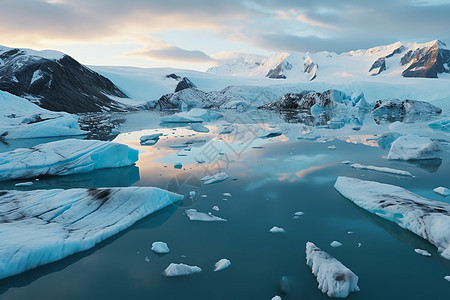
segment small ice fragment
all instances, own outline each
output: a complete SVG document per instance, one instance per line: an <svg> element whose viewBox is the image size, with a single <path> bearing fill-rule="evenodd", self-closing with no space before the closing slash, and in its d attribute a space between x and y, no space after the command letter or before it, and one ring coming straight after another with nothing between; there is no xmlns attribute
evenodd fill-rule
<svg viewBox="0 0 450 300"><path fill-rule="evenodd" d="M195 197L196 193L195 191L190 191L189 193L189 197L192 199Z"/></svg>
<svg viewBox="0 0 450 300"><path fill-rule="evenodd" d="M338 247L342 246L342 243L341 243L337 241L334 241L329 245L335 248Z"/></svg>
<svg viewBox="0 0 450 300"><path fill-rule="evenodd" d="M278 295L274 296L271 300L281 300L283 299L279 296Z"/></svg>
<svg viewBox="0 0 450 300"><path fill-rule="evenodd" d="M449 195L450 195L450 190L447 188L443 187L439 187L434 189L433 190L433 191L445 197Z"/></svg>
<svg viewBox="0 0 450 300"><path fill-rule="evenodd" d="M220 259L219 261L215 263L215 265L214 272L223 270L231 265L231 262L227 259Z"/></svg>
<svg viewBox="0 0 450 300"><path fill-rule="evenodd" d="M160 137L161 135L162 137L162 133L158 133L149 135L141 136L140 139L140 144L143 145L153 145L157 143Z"/></svg>
<svg viewBox="0 0 450 300"><path fill-rule="evenodd" d="M199 212L195 209L189 209L185 211L186 214L191 221L207 221L205 222L214 221L227 221L227 220L213 215L200 212Z"/></svg>
<svg viewBox="0 0 450 300"><path fill-rule="evenodd" d="M176 163L174 165L175 170L176 169L181 169L182 167L182 163L180 162Z"/></svg>
<svg viewBox="0 0 450 300"><path fill-rule="evenodd" d="M430 254L428 251L421 249L415 249L414 251L419 254L425 256L431 256L431 252Z"/></svg>
<svg viewBox="0 0 450 300"><path fill-rule="evenodd" d="M197 160L198 165L199 164L201 164L205 163L205 160L201 159L199 160Z"/></svg>
<svg viewBox="0 0 450 300"><path fill-rule="evenodd" d="M450 282L450 275L448 275L444 277L444 279Z"/></svg>
<svg viewBox="0 0 450 300"><path fill-rule="evenodd" d="M362 245L363 244L359 243L357 244L358 248L362 246Z"/></svg>
<svg viewBox="0 0 450 300"><path fill-rule="evenodd" d="M213 206L212 209L216 211L219 211L220 210L218 206Z"/></svg>
<svg viewBox="0 0 450 300"><path fill-rule="evenodd" d="M200 267L196 266L190 266L182 263L178 264L172 263L164 270L164 275L168 277L178 276L189 275L195 273L201 272L202 270Z"/></svg>
<svg viewBox="0 0 450 300"><path fill-rule="evenodd" d="M350 235L351 234L353 234L353 232L351 231L346 232Z"/></svg>
<svg viewBox="0 0 450 300"><path fill-rule="evenodd" d="M223 193L222 195L227 197L231 197L231 194L229 193Z"/></svg>
<svg viewBox="0 0 450 300"><path fill-rule="evenodd" d="M297 216L301 216L305 214L301 211L297 211L299 212L295 212L294 215Z"/></svg>
<svg viewBox="0 0 450 300"><path fill-rule="evenodd" d="M221 172L211 176L206 176L200 179L202 181L204 181L204 184L210 184L220 182L225 180L229 177L225 172Z"/></svg>
<svg viewBox="0 0 450 300"><path fill-rule="evenodd" d="M150 260L148 256L146 256L145 259L146 262L150 262Z"/></svg>
<svg viewBox="0 0 450 300"><path fill-rule="evenodd" d="M203 198L207 198L207 195L204 194L200 196Z"/></svg>
<svg viewBox="0 0 450 300"><path fill-rule="evenodd" d="M332 146L328 146L328 149L332 150L336 150L336 146L334 145L330 145Z"/></svg>
<svg viewBox="0 0 450 300"><path fill-rule="evenodd" d="M29 186L33 185L33 182L22 182L20 183L16 183L15 186L18 187Z"/></svg>
<svg viewBox="0 0 450 300"><path fill-rule="evenodd" d="M270 230L271 233L284 233L286 232L284 228L278 227L277 226L273 226Z"/></svg>
<svg viewBox="0 0 450 300"><path fill-rule="evenodd" d="M170 145L169 147L175 149L180 148L184 148L188 146L185 144L172 144L174 145Z"/></svg>
<svg viewBox="0 0 450 300"><path fill-rule="evenodd" d="M187 154L180 152L179 153L178 151L177 156L183 157L188 155Z"/></svg>
<svg viewBox="0 0 450 300"><path fill-rule="evenodd" d="M170 249L169 249L167 244L165 242L160 241L152 243L152 248L150 249L156 253L161 254L165 254L169 253Z"/></svg>
<svg viewBox="0 0 450 300"><path fill-rule="evenodd" d="M414 177L410 172L402 170L394 169L386 167L381 167L366 165L361 164L357 163L353 163L355 164L351 164L351 167L355 169L362 170L370 170L379 172L384 173L399 175Z"/></svg>
<svg viewBox="0 0 450 300"><path fill-rule="evenodd" d="M345 164L351 164L354 163L348 160L345 160L340 163Z"/></svg>

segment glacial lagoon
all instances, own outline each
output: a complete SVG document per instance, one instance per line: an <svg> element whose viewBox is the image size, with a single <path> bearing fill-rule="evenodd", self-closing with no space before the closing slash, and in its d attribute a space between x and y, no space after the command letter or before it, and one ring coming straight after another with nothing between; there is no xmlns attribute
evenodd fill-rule
<svg viewBox="0 0 450 300"><path fill-rule="evenodd" d="M317 282L305 260L305 245L309 240L336 258L358 275L360 291L349 295L350 299L447 299L450 286L443 276L450 275L450 262L439 255L435 246L420 237L360 208L339 194L333 187L338 176L352 177L400 186L431 200L450 202L450 198L433 193L433 189L439 186L449 186L450 170L448 134L427 128L426 123L396 124L396 129L405 131L424 130L443 145L443 159L417 162L391 161L386 159L389 149L378 137L390 131L391 123L377 123L368 115L359 120L348 120L331 128L303 126L291 118L267 111L244 113L225 111L222 120L202 123L210 132L196 132L187 124L160 124L159 112L137 112L112 116L127 120L118 127L113 140L139 150L140 156L136 166L101 170L79 175L42 177L31 186L15 187L16 181L0 182L0 190L16 189L25 190L81 187L154 186L186 195L184 200L142 219L128 229L106 240L89 250L0 281L0 299L62 298L67 299L270 299L277 294L286 299L329 299L317 287ZM169 263L182 263L202 267L201 273L173 278L162 276ZM354 169L344 161L409 171L414 177ZM226 222L210 222L192 221L185 214L186 209L194 209L226 219ZM30 140L15 140L0 146L0 153L20 147L30 147L53 139L34 139ZM225 171L230 177L219 183L203 184L200 178ZM171 251L164 255L154 253L150 248L155 241L165 241ZM154 146L140 145L140 136L163 133ZM222 271L213 272L215 263L223 258L230 259L231 265ZM287 277L289 287L285 294L279 290L280 278ZM274 226L285 228L284 234L268 232ZM431 258L414 252L418 248L431 252ZM343 245L334 249L330 244L335 240ZM296 211L305 213L295 217ZM272 134L279 130L282 134Z"/></svg>

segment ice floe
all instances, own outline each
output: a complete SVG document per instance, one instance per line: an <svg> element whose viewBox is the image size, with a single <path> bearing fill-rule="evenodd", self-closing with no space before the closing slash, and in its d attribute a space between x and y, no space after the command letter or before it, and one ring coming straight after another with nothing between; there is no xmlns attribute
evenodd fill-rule
<svg viewBox="0 0 450 300"><path fill-rule="evenodd" d="M220 210L218 206L213 206L212 209L216 211L219 211Z"/></svg>
<svg viewBox="0 0 450 300"><path fill-rule="evenodd" d="M164 133L156 133L154 134L141 136L140 139L140 144L143 145L153 145L157 143L159 139L163 134Z"/></svg>
<svg viewBox="0 0 450 300"><path fill-rule="evenodd" d="M166 254L170 252L170 250L168 246L165 242L159 241L158 242L154 242L153 241L151 250L155 252L155 253L162 254Z"/></svg>
<svg viewBox="0 0 450 300"><path fill-rule="evenodd" d="M392 143L389 153L387 158L393 160L412 160L433 159L442 157L442 148L438 142L430 139L426 137L422 137L412 134L410 134L405 136L401 136Z"/></svg>
<svg viewBox="0 0 450 300"><path fill-rule="evenodd" d="M337 191L360 207L383 218L393 222L427 240L438 248L438 252L446 259L450 259L450 225L450 204L442 202L429 200L400 187L392 185L340 176L337 180L335 184Z"/></svg>
<svg viewBox="0 0 450 300"><path fill-rule="evenodd" d="M215 263L215 266L214 271L220 271L230 266L231 264L230 260L226 259L220 259L219 261Z"/></svg>
<svg viewBox="0 0 450 300"><path fill-rule="evenodd" d="M366 165L361 164L357 163L353 163L355 164L351 164L351 167L359 170L370 170L385 173L398 175L409 176L413 177L413 176L410 172L386 167L381 167Z"/></svg>
<svg viewBox="0 0 450 300"><path fill-rule="evenodd" d="M204 121L211 121L219 119L222 115L213 111L200 108L194 108L189 111L177 113L173 115L161 117L161 123L200 123Z"/></svg>
<svg viewBox="0 0 450 300"><path fill-rule="evenodd" d="M343 244L337 241L334 241L329 245L334 248L341 247L342 245Z"/></svg>
<svg viewBox="0 0 450 300"><path fill-rule="evenodd" d="M283 299L279 296L277 295L272 298L270 299L273 300L281 300Z"/></svg>
<svg viewBox="0 0 450 300"><path fill-rule="evenodd" d="M193 123L190 125L190 129L196 132L205 133L207 133L211 131L206 127L201 124L197 123Z"/></svg>
<svg viewBox="0 0 450 300"><path fill-rule="evenodd" d="M351 270L346 267L339 261L329 254L319 248L314 244L310 242L306 242L306 264L311 267L313 273L316 277L317 281L319 284L318 288L330 297L341 298L347 297L351 292L355 292L360 290L357 284L358 282L358 276L354 274Z"/></svg>
<svg viewBox="0 0 450 300"><path fill-rule="evenodd" d="M273 226L269 231L269 232L274 233L284 233L286 232L284 228L279 227L275 226Z"/></svg>
<svg viewBox="0 0 450 300"><path fill-rule="evenodd" d="M329 150L336 150L336 146L335 145L332 145L327 147Z"/></svg>
<svg viewBox="0 0 450 300"><path fill-rule="evenodd" d="M450 195L450 190L448 188L442 187L438 187L432 190L434 191L434 192L439 194L445 197L449 195Z"/></svg>
<svg viewBox="0 0 450 300"><path fill-rule="evenodd" d="M203 221L207 222L214 221L227 221L227 220L213 215L209 213L198 212L196 209L189 209L185 211L185 213L191 221Z"/></svg>
<svg viewBox="0 0 450 300"><path fill-rule="evenodd" d="M421 249L414 249L415 252L421 255L426 256L431 256L431 255L428 251Z"/></svg>
<svg viewBox="0 0 450 300"><path fill-rule="evenodd" d="M20 273L38 266L59 260L74 253L86 250L115 234L129 227L142 218L170 204L183 199L183 196L171 193L162 189L149 187L127 187L123 188L60 189L25 191L0 191L0 254L0 279Z"/></svg>
<svg viewBox="0 0 450 300"><path fill-rule="evenodd" d="M230 197L233 196L229 193L223 193L222 195L226 197Z"/></svg>
<svg viewBox="0 0 450 300"><path fill-rule="evenodd" d="M297 216L301 216L305 214L301 211L297 211L299 212L295 212L294 215Z"/></svg>
<svg viewBox="0 0 450 300"><path fill-rule="evenodd" d="M96 169L119 167L134 165L138 158L139 151L125 145L116 143L90 140L67 139L58 141L42 144L29 148L19 148L8 152L0 153L0 181L15 179L32 178L44 175L66 175L91 172Z"/></svg>
<svg viewBox="0 0 450 300"><path fill-rule="evenodd" d="M16 183L15 186L18 187L29 186L33 185L33 182L22 182L20 183Z"/></svg>
<svg viewBox="0 0 450 300"><path fill-rule="evenodd" d="M205 184L211 184L221 182L225 180L229 177L225 172L221 172L214 175L208 176L206 176L200 179Z"/></svg>
<svg viewBox="0 0 450 300"><path fill-rule="evenodd" d="M191 266L181 263L178 264L172 263L164 270L164 275L168 277L181 276L202 272L201 268L197 266Z"/></svg>

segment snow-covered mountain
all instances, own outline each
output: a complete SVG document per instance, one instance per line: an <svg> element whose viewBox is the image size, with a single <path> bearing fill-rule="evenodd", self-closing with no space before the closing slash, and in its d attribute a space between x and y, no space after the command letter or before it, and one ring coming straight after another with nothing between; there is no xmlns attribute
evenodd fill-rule
<svg viewBox="0 0 450 300"><path fill-rule="evenodd" d="M89 112L97 112L107 110L113 110L118 111L123 110L126 106L114 100L110 96L118 98L128 97L108 79L82 65L69 56L57 51L37 51L26 49L9 48L0 46L0 89L15 95L26 98L44 108L55 111L64 111L72 113Z"/></svg>
<svg viewBox="0 0 450 300"><path fill-rule="evenodd" d="M307 53L287 53L275 54L265 59L253 60L239 58L235 61L208 69L207 73L237 76L244 76L265 77L277 79L295 79L299 81L308 81L316 79L323 81L329 81L337 77L344 77L362 79L371 76L395 76L436 78L443 73L450 73L450 51L443 42L436 40L422 44L416 43L404 43L398 42L390 45L375 47L370 49L353 51L340 54L329 52Z"/></svg>

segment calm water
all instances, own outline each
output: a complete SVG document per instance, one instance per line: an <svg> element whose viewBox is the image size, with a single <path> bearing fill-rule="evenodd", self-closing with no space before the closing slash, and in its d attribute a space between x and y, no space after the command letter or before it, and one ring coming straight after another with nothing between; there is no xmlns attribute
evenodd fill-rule
<svg viewBox="0 0 450 300"><path fill-rule="evenodd" d="M196 133L183 127L159 126L157 113L129 114L129 121L121 127L122 133L115 140L141 150L140 159L135 167L103 170L84 175L44 178L34 184L33 189L114 186L154 186L184 193L194 190L207 196L170 206L143 219L127 230L101 243L90 250L10 278L0 281L0 299L270 299L278 293L285 299L329 299L317 289L317 283L305 261L305 242L311 241L334 256L359 276L360 292L351 294L349 299L448 299L450 283L442 278L450 273L450 262L439 256L435 247L419 237L361 209L340 195L333 187L336 177L342 175L398 185L434 200L449 201L432 192L436 186L450 186L449 146L445 146L444 160L419 164L386 161L387 151L375 145L363 128L351 136L331 141L316 141L298 140L284 135L269 139L257 139L250 126L245 132L222 135L217 134L217 123L208 123L211 133ZM344 160L408 170L417 177L411 178L354 169L340 162ZM177 278L166 278L161 274L171 262L201 266L203 273ZM187 207L216 214L229 222L192 222L183 213ZM216 173L221 168L231 177L226 181L210 185L202 185L198 179L211 172ZM139 146L139 136L156 132L167 134L155 146ZM153 241L164 240L172 251L161 257L150 250ZM288 276L292 288L287 295L281 295L277 289L281 276ZM233 264L222 272L213 272L214 262L227 257ZM174 149L169 145L182 143L191 139L206 140L202 143L191 144L192 150ZM261 115L262 127L268 128L279 121L277 117ZM268 233L274 225L287 229L285 234ZM431 252L431 257L420 256L413 251L417 247ZM14 189L14 182L0 183L0 189ZM20 147L39 143L43 140L21 141ZM390 130L367 122L381 134ZM334 240L341 242L343 247L332 248L329 244ZM1 151L19 146L18 142L3 147ZM297 210L305 213L297 219L292 218ZM296 127L288 135L301 136ZM184 164L182 170L172 167L177 162ZM201 158L207 161L200 165L194 161ZM214 205L220 206L218 212L211 210ZM337 150L328 150L329 145L335 145ZM233 116L226 116L226 120L233 121ZM188 156L176 156L179 151ZM354 144L355 139L365 142ZM231 197L222 196L227 192Z"/></svg>

